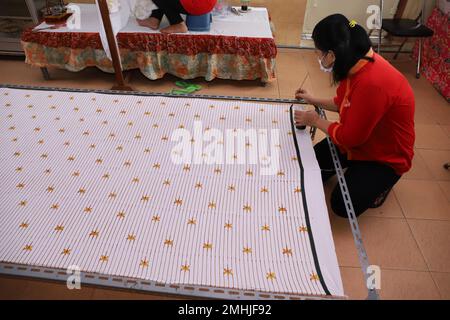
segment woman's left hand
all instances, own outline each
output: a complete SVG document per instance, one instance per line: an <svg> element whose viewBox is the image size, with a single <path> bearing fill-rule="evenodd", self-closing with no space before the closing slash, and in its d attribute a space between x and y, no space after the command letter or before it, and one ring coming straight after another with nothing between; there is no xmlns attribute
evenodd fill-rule
<svg viewBox="0 0 450 320"><path fill-rule="evenodd" d="M294 120L296 125L301 126L305 126L303 125L315 127L317 124L318 119L320 118L318 113L315 111L302 111L296 110L294 116Z"/></svg>

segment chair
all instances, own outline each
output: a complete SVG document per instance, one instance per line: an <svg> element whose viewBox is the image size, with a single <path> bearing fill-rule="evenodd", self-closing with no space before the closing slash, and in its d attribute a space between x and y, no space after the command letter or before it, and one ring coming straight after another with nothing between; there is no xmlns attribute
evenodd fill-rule
<svg viewBox="0 0 450 320"><path fill-rule="evenodd" d="M424 25L425 0L421 0L423 1L423 6L421 11L419 15L415 20L411 19L382 19L381 29L379 30L378 49L378 53L380 53L381 40L382 36L382 31L386 31L387 33L397 37L401 37L405 38L394 57L395 60L397 58L403 47L409 38L419 38L419 45L418 60L416 72L416 79L420 78L420 71L422 55L423 42L423 38L434 36L434 31ZM384 0L380 0L380 7L382 12L384 5Z"/></svg>

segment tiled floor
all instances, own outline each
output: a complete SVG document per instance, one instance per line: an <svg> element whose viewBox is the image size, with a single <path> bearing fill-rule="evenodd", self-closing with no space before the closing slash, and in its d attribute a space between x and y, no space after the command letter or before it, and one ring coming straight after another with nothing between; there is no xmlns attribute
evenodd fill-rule
<svg viewBox="0 0 450 320"><path fill-rule="evenodd" d="M371 210L360 218L360 225L371 264L380 265L382 272L381 297L385 299L450 299L450 171L443 170L443 164L450 161L450 106L424 78L415 80L414 63L405 55L393 64L407 76L415 92L417 101L416 122L417 135L416 152L412 170L402 178L381 208ZM318 95L331 97L334 92L327 75L320 72L313 51L280 49L277 62L277 80L265 87L256 82L238 82L218 80L208 83L201 80L193 81L202 85L202 94L217 94L280 98L292 98L294 91L308 73L305 87ZM162 296L90 287L85 287L80 291L69 291L61 284L34 280L0 277L0 298L49 298L68 299L75 298L98 299L162 299ZM43 81L39 69L32 68L19 61L2 59L0 63L0 83L6 83L49 86L109 89L114 81L113 76L93 69L75 73L51 69L52 81ZM366 294L351 231L347 221L330 214L331 224L346 294L352 299L364 299ZM170 76L158 81L150 81L134 71L131 78L131 85L137 90L144 91L167 92L174 87L175 78ZM335 182L330 181L324 188L328 197ZM325 135L319 134L315 140L320 140ZM336 119L336 114L329 114L329 118Z"/></svg>

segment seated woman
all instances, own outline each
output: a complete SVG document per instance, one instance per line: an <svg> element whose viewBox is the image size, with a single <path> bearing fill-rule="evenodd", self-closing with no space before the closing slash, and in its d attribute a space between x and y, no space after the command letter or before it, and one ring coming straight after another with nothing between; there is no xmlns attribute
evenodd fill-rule
<svg viewBox="0 0 450 320"><path fill-rule="evenodd" d="M301 99L330 111L338 112L340 120L333 123L323 119L314 111L296 111L295 118L297 125L306 125L316 127L329 135L333 143L338 147L341 164L346 170L345 177L356 215L360 215L368 209L380 206L400 177L410 169L414 152L413 148L415 139L414 122L415 101L413 92L406 78L382 57L373 52L369 37L363 28L339 13L327 17L317 24L312 34L321 70L332 73L334 82L339 84L336 97L332 99L315 98L305 90L299 89L296 93L296 98ZM333 162L327 141L323 140L314 147L322 175L324 182L335 174ZM339 186L335 186L331 199L331 205L334 212L341 217L348 217Z"/></svg>
<svg viewBox="0 0 450 320"><path fill-rule="evenodd" d="M159 8L152 11L151 15L148 19L138 20L139 25L151 28L155 30L159 29L160 24L163 17L165 15L169 21L170 25L168 27L161 29L161 33L186 33L188 29L180 14L201 15L211 12L216 4L217 0L153 0L154 4Z"/></svg>

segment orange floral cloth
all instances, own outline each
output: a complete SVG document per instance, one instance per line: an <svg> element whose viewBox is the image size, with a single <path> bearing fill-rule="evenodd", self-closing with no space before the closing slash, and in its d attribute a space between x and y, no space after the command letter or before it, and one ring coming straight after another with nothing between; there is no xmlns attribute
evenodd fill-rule
<svg viewBox="0 0 450 320"><path fill-rule="evenodd" d="M203 77L208 81L216 78L240 80L252 80L259 79L263 82L269 82L275 78L275 59L278 52L273 38L256 38L202 35L174 35L135 33L118 33L118 43L124 70L140 69L143 74L150 79L158 79L168 73L184 79ZM26 56L26 62L32 65L40 67L52 66L66 69L72 71L79 71L87 67L95 66L104 71L113 72L111 61L105 55L98 33L54 32L32 32L32 29L26 29L22 35L22 43Z"/></svg>

